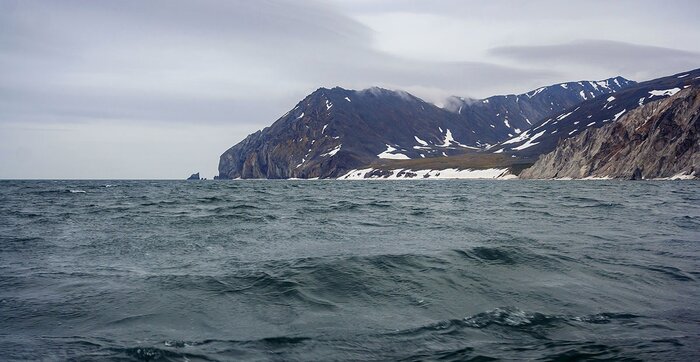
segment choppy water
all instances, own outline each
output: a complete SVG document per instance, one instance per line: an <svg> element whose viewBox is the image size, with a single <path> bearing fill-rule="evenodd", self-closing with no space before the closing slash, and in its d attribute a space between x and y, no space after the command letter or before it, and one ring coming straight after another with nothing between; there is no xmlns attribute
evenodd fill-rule
<svg viewBox="0 0 700 362"><path fill-rule="evenodd" d="M565 359L700 360L700 182L653 182L453 181L342 182L330 181L153 182L145 181L0 181L0 359L5 360L416 360Z"/></svg>

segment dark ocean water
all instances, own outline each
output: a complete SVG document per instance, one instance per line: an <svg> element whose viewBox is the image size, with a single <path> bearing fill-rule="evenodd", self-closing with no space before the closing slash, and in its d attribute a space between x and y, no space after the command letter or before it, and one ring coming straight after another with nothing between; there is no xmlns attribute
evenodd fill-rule
<svg viewBox="0 0 700 362"><path fill-rule="evenodd" d="M238 181L218 182L148 181L0 181L0 360L362 360L481 360L502 359L573 360L577 359L700 360L700 182L546 181L435 181Z"/></svg>

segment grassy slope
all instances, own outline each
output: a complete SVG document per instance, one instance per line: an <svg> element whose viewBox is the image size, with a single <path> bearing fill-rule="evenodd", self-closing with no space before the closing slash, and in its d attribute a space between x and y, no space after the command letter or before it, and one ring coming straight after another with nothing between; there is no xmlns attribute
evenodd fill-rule
<svg viewBox="0 0 700 362"><path fill-rule="evenodd" d="M498 154L478 153L474 152L465 154L446 157L436 157L405 160L397 160L381 159L374 162L369 166L376 169L388 170L397 169L422 170L431 169L435 170L451 168L460 169L476 169L503 168L510 167L512 173L517 175L524 169L532 165L535 160L514 158L507 154Z"/></svg>

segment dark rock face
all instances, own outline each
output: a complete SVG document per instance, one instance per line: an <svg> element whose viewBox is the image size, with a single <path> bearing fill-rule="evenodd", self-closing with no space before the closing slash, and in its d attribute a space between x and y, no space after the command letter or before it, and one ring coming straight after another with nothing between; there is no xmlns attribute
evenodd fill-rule
<svg viewBox="0 0 700 362"><path fill-rule="evenodd" d="M200 180L200 175L199 173L195 173L193 174L186 179L188 180Z"/></svg>
<svg viewBox="0 0 700 362"><path fill-rule="evenodd" d="M521 95L497 96L475 102L453 97L444 110L407 93L376 88L360 91L321 88L309 95L294 108L270 126L251 135L222 154L220 158L218 179L253 178L321 178L336 177L381 158L398 159L412 159L451 156L477 151L524 131L543 116L559 112L583 99L617 91L635 83L619 77L599 82L578 82L546 87Z"/></svg>
<svg viewBox="0 0 700 362"><path fill-rule="evenodd" d="M700 69L631 85L614 93L584 101L554 115L546 117L519 136L514 137L490 148L489 152L499 152L511 153L523 158L532 158L553 151L560 140L566 139L580 134L589 128L599 128L616 121L632 110L650 102L666 98L686 87L695 87L700 86Z"/></svg>
<svg viewBox="0 0 700 362"><path fill-rule="evenodd" d="M617 122L608 124L601 128L588 128L577 136L561 141L554 151L543 156L531 167L521 173L520 178L570 178L603 177L637 179L665 178L691 175L700 176L700 97L700 87L688 87L667 98L648 103L622 116Z"/></svg>

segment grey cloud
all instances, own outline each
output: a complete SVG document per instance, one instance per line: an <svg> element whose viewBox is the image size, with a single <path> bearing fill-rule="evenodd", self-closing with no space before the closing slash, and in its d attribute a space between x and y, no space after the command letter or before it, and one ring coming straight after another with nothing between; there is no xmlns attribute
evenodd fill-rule
<svg viewBox="0 0 700 362"><path fill-rule="evenodd" d="M286 91L274 88L287 86L277 64L284 63L286 58L309 60L308 50L313 47L328 48L335 45L347 49L363 49L369 41L369 29L316 3L231 1L227 2L214 1L131 1L109 2L80 1L48 2L2 2L4 11L0 13L0 81L14 94L24 94L28 108L35 109L37 105L51 107L51 102L58 101L61 108L73 102L77 108L85 107L84 97L93 98L87 108L92 108L101 96L106 104L115 99L133 98L136 111L140 107L138 99L169 99L176 103L182 98L210 98L214 102L250 97L252 93L268 93L273 99ZM13 103L22 103L14 96Z"/></svg>
<svg viewBox="0 0 700 362"><path fill-rule="evenodd" d="M330 0L335 3L353 13L386 13L407 12L421 14L429 14L444 15L469 19L476 19L490 16L495 22L500 23L503 19L514 20L536 21L542 19L556 20L563 19L568 21L607 18L622 20L627 18L638 19L645 21L654 20L665 23L670 20L677 24L685 22L695 23L697 19L697 11L700 7L700 3L695 0L670 0L663 2L655 0L597 0L575 1L547 0L514 1L510 0L491 0L487 1L471 0L447 0L435 1L413 0Z"/></svg>
<svg viewBox="0 0 700 362"><path fill-rule="evenodd" d="M644 80L700 67L700 53L676 49L635 44L616 41L598 40L581 40L564 44L540 46L520 46L498 47L490 50L490 54L519 62L525 62L532 65L565 67L569 68L582 67L591 67L622 75L637 80Z"/></svg>
<svg viewBox="0 0 700 362"><path fill-rule="evenodd" d="M435 63L412 61L382 53L371 47L372 30L331 8L316 2L210 1L133 1L103 2L75 1L20 1L3 3L0 69L2 102L8 105L0 111L0 121L65 119L74 116L78 119L140 119L162 121L230 122L245 119L265 125L307 93L320 86L341 86L363 88L375 85L412 89L429 100L452 94L485 96L514 82L524 82L535 86L533 80L553 79L555 74L476 62Z"/></svg>

